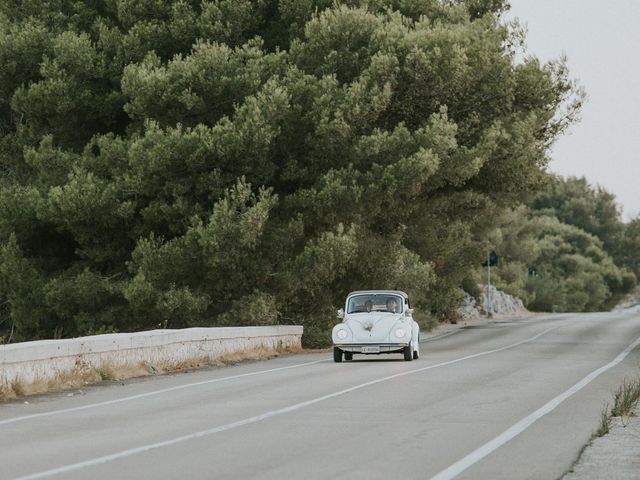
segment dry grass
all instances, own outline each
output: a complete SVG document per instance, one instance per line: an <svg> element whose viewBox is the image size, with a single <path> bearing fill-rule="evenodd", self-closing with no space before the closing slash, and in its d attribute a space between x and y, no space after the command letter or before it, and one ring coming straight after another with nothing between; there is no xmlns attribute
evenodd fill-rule
<svg viewBox="0 0 640 480"><path fill-rule="evenodd" d="M47 379L37 378L32 382L27 383L17 378L0 388L0 400L7 400L19 397L50 392L72 389L101 381L101 377L97 370L92 368L76 368L70 371L59 372L55 377Z"/></svg>
<svg viewBox="0 0 640 480"><path fill-rule="evenodd" d="M229 353L218 357L202 356L176 362L165 362L155 365L146 362L116 366L105 364L93 366L82 360L78 360L72 370L58 373L55 377L47 380L39 379L27 384L17 379L5 384L0 384L0 401L8 400L23 396L74 389L104 381L123 380L131 378L172 372L209 366L223 366L235 364L247 360L261 360L273 358L283 354L299 352L299 348L266 348L262 347L240 352Z"/></svg>
<svg viewBox="0 0 640 480"><path fill-rule="evenodd" d="M606 404L601 412L600 424L598 428L594 434L595 437L601 437L609 433L611 424L611 419L609 415L609 406L610 405Z"/></svg>
<svg viewBox="0 0 640 480"><path fill-rule="evenodd" d="M11 389L17 397L18 396L23 396L28 390L27 386L21 381L17 378L12 381L10 385Z"/></svg>
<svg viewBox="0 0 640 480"><path fill-rule="evenodd" d="M628 417L633 415L634 411L640 400L640 379L628 382L625 380L614 396L614 405L611 412L612 416L617 417Z"/></svg>
<svg viewBox="0 0 640 480"><path fill-rule="evenodd" d="M217 357L201 356L178 362L168 362L157 365L158 373L172 372L197 368L208 366L224 366L236 364L243 361L252 360L264 360L274 358L282 354L295 353L300 349L283 348L271 348L259 347L253 349L240 352L227 353Z"/></svg>
<svg viewBox="0 0 640 480"><path fill-rule="evenodd" d="M10 400L16 398L17 395L13 389L12 385L13 381L9 383L5 383L1 385L0 386L0 401L5 401Z"/></svg>
<svg viewBox="0 0 640 480"><path fill-rule="evenodd" d="M622 423L625 426L625 417L633 416L635 410L640 402L640 377L634 381L628 381L625 379L622 385L617 391L614 396L614 403L610 412L608 403L601 412L600 423L597 430L593 434L594 437L601 437L609 433L612 417L621 417Z"/></svg>

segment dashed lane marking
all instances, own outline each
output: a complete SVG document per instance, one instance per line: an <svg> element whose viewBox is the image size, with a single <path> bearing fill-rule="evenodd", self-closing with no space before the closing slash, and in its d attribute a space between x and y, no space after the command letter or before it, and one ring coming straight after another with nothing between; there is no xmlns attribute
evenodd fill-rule
<svg viewBox="0 0 640 480"><path fill-rule="evenodd" d="M212 435L244 426L289 413L371 386L394 379L462 362L467 360L500 352L534 341L546 334L561 327L563 325L556 325L532 337L500 348L469 355L452 360L391 375L367 382L326 395L254 416L230 423L159 442L146 445L59 467L48 470L19 477L13 480L35 480L63 474L85 468L102 464L157 449Z"/></svg>

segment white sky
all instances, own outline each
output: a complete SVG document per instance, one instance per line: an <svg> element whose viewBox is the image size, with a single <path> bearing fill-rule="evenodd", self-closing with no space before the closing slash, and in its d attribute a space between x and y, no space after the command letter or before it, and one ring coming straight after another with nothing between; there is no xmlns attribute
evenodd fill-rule
<svg viewBox="0 0 640 480"><path fill-rule="evenodd" d="M585 176L590 183L601 185L616 196L623 209L623 219L627 220L640 214L640 0L613 0L603 1L579 0L510 0L511 10L508 17L517 17L527 28L527 51L544 61L566 54L571 75L587 90L588 98L581 115L582 121L570 128L569 132L557 141L552 152L551 170L562 175Z"/></svg>

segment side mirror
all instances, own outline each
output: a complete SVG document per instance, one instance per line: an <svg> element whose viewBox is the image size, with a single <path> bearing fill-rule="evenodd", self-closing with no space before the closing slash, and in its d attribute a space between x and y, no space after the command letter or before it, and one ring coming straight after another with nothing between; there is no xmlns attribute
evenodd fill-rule
<svg viewBox="0 0 640 480"><path fill-rule="evenodd" d="M337 311L337 317L340 319L344 319L344 308L343 310L342 308Z"/></svg>
<svg viewBox="0 0 640 480"><path fill-rule="evenodd" d="M405 316L411 316L413 314L414 310L413 308L409 308L405 310Z"/></svg>

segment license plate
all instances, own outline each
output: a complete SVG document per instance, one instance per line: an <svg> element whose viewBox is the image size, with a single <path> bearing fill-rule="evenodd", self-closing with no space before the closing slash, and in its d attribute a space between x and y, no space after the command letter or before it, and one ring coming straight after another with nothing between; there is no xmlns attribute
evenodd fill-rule
<svg viewBox="0 0 640 480"><path fill-rule="evenodd" d="M362 349L362 353L380 353L380 347L378 346L363 346Z"/></svg>

